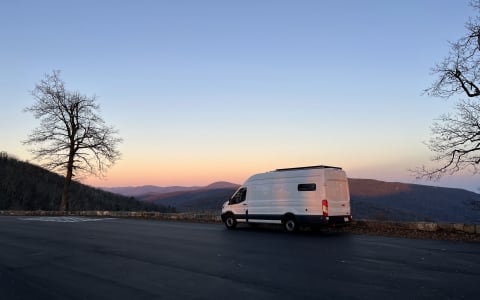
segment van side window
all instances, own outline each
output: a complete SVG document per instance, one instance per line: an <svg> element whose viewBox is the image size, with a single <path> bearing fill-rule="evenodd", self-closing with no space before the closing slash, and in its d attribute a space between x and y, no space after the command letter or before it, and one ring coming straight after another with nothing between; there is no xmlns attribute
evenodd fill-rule
<svg viewBox="0 0 480 300"><path fill-rule="evenodd" d="M308 183L306 184L298 184L298 191L315 191L316 189L316 184L314 183Z"/></svg>
<svg viewBox="0 0 480 300"><path fill-rule="evenodd" d="M247 188L240 188L230 199L229 204L235 204L243 202L246 198Z"/></svg>

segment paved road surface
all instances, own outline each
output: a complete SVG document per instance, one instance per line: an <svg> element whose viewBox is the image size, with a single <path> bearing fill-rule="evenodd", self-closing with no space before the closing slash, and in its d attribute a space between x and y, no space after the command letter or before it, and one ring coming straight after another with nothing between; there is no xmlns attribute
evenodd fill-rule
<svg viewBox="0 0 480 300"><path fill-rule="evenodd" d="M392 299L480 299L480 243L432 241L340 234L303 233L292 235L277 230L247 229L228 231L221 225L118 219L107 219L20 217L0 217L0 299L243 299Z"/></svg>

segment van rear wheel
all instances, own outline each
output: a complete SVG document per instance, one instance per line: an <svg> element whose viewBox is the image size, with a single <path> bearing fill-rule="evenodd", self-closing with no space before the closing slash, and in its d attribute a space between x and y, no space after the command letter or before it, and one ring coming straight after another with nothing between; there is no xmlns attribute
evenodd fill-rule
<svg viewBox="0 0 480 300"><path fill-rule="evenodd" d="M226 217L224 222L227 229L232 229L236 228L237 222L233 215L232 214L228 214Z"/></svg>
<svg viewBox="0 0 480 300"><path fill-rule="evenodd" d="M284 227L287 232L294 232L298 231L298 224L293 216L289 216L285 218L283 222Z"/></svg>

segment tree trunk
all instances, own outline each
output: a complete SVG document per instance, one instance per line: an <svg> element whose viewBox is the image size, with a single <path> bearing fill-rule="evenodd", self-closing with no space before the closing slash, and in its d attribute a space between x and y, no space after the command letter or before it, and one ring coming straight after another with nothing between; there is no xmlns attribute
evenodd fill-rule
<svg viewBox="0 0 480 300"><path fill-rule="evenodd" d="M60 205L60 211L64 212L69 210L69 195L70 185L72 180L73 174L73 169L74 155L73 146L71 146L71 148L67 165L67 173L65 179L64 185L61 202Z"/></svg>
<svg viewBox="0 0 480 300"><path fill-rule="evenodd" d="M70 185L72 178L72 172L70 171L71 172L67 172L67 176L65 178L64 186L63 190L62 195L60 206L60 211L62 211L64 212L68 210L69 198L69 193Z"/></svg>

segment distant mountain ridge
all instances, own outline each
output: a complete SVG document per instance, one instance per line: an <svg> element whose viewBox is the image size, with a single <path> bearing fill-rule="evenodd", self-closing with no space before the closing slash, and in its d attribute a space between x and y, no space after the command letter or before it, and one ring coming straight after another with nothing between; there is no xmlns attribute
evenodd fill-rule
<svg viewBox="0 0 480 300"><path fill-rule="evenodd" d="M358 219L387 220L394 221L431 221L438 222L471 223L480 224L480 194L460 189L448 188L393 182L387 182L369 179L359 179L349 178L349 184L353 218ZM223 183L219 182L203 187L186 187L182 189L178 187L171 189L163 188L160 193L152 192L136 195L137 199L162 205L175 207L179 211L210 211L219 213L222 205L233 193L239 185L231 183Z"/></svg>
<svg viewBox="0 0 480 300"><path fill-rule="evenodd" d="M167 187L152 185L138 186L116 187L105 187L100 189L126 196L131 196L135 197L147 195L156 195L172 193L185 192L199 190L207 190L229 188L236 188L240 185L224 181L218 181L205 186L165 186Z"/></svg>
<svg viewBox="0 0 480 300"><path fill-rule="evenodd" d="M141 195L150 194L159 194L177 192L181 191L182 192L192 190L196 190L202 187L191 186L193 187L175 186L170 186L166 187L151 185L146 185L144 186L137 186L115 187L103 187L100 189L114 193L119 194L126 196L131 196L136 197Z"/></svg>
<svg viewBox="0 0 480 300"><path fill-rule="evenodd" d="M396 221L430 221L435 222L458 223L480 224L480 194L461 189L429 186L425 185L409 184L393 182L393 183L367 179L349 179L350 190L352 206L352 212L357 218L387 220Z"/></svg>
<svg viewBox="0 0 480 300"><path fill-rule="evenodd" d="M228 189L232 188L236 189L241 185L233 183L232 183L225 181L217 181L204 187L204 189L208 190L219 189Z"/></svg>

